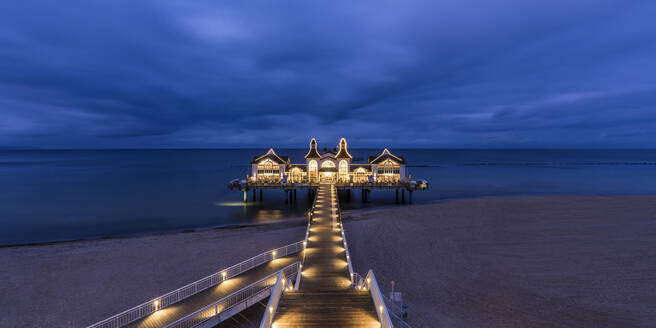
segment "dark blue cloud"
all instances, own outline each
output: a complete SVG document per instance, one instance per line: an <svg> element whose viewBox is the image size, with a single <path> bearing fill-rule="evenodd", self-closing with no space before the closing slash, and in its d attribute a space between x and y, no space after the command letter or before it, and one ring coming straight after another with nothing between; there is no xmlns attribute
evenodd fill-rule
<svg viewBox="0 0 656 328"><path fill-rule="evenodd" d="M332 141L343 135L352 139L352 146L438 147L656 147L656 23L656 3L649 1L505 1L367 2L256 1L252 2L180 1L118 1L89 1L72 4L43 1L0 2L0 146L60 148L129 147L179 147L304 146L310 136Z"/></svg>

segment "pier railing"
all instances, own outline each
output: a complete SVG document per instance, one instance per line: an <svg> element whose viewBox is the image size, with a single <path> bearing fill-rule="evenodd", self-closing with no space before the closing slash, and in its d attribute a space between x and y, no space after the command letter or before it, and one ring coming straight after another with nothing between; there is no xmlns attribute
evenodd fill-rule
<svg viewBox="0 0 656 328"><path fill-rule="evenodd" d="M262 253L211 275L196 281L163 295L141 304L87 327L88 328L118 328L145 317L161 309L185 299L238 275L265 263L275 259L299 252L304 248L304 241L300 241L295 243Z"/></svg>
<svg viewBox="0 0 656 328"><path fill-rule="evenodd" d="M375 276L372 269L370 269L364 281L368 290L369 290L373 300L379 320L381 324L381 328L389 328L393 327L388 311L378 284Z"/></svg>
<svg viewBox="0 0 656 328"><path fill-rule="evenodd" d="M383 294L381 294L389 311L388 312L390 315L394 323L399 325L400 326L408 328L412 328L409 324L404 321L403 317L403 313L404 311L401 306L400 306L390 299Z"/></svg>
<svg viewBox="0 0 656 328"><path fill-rule="evenodd" d="M297 277L295 281L294 289L298 291L302 277L302 267L304 262L305 264L306 251L312 220L314 210L317 202L318 193L319 192L315 193L312 207L307 211L308 220L305 237L302 244L303 248L303 255L301 264L299 269L297 273Z"/></svg>
<svg viewBox="0 0 656 328"><path fill-rule="evenodd" d="M321 183L317 182L284 182L280 181L274 182L248 181L241 183L230 184L227 186L231 189L241 189L264 188L283 188L287 187L292 188L318 188ZM391 182L379 181L377 182L337 182L333 184L338 188L404 188L408 188L412 189L412 183L408 181L399 181Z"/></svg>
<svg viewBox="0 0 656 328"><path fill-rule="evenodd" d="M343 224L342 219L341 211L339 211L339 220L338 225L340 226L341 234L347 260L349 272L349 276L351 281L351 284L352 288L355 288L358 281L356 278L360 276L358 274L354 272L350 256L350 254Z"/></svg>
<svg viewBox="0 0 656 328"><path fill-rule="evenodd" d="M255 304L265 298L270 296L274 287L281 283L285 284L283 278L281 282L280 277L290 276L294 276L299 268L300 262L296 262L278 271L220 299L164 327L167 328L188 328L195 327L201 324L205 326L213 326L229 318L235 314Z"/></svg>
<svg viewBox="0 0 656 328"><path fill-rule="evenodd" d="M286 286L285 287L286 277L284 272L280 272L277 277L277 279L272 289L266 309L264 315L260 324L260 328L271 328L273 324L273 320L279 304L281 298Z"/></svg>

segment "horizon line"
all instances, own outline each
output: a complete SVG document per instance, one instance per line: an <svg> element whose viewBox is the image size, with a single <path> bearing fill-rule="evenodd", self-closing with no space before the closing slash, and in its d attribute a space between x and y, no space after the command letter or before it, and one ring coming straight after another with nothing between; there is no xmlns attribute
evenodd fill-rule
<svg viewBox="0 0 656 328"><path fill-rule="evenodd" d="M145 147L123 148L119 147L97 148L49 148L27 147L12 147L6 148L0 147L0 151L97 151L138 150L262 150L271 149L269 148L284 150L304 150L307 148L287 147L274 147L263 147ZM639 147L631 148L612 148L590 147L574 147L570 148L562 147L489 147L485 148L481 147L436 147L432 148L428 147L383 147L357 147L349 149L358 149L367 150L380 148L380 149L415 150L652 150L656 151L656 147L652 148L643 148ZM333 148L323 147L327 149Z"/></svg>

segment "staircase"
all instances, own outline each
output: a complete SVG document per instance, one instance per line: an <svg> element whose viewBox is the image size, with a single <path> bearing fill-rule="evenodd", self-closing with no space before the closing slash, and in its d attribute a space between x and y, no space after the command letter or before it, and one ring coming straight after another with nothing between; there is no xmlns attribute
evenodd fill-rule
<svg viewBox="0 0 656 328"><path fill-rule="evenodd" d="M273 327L277 328L290 327L380 327L372 297L368 291L358 291L351 288L347 261L340 230L333 228L332 222L333 218L339 212L337 193L335 187L329 184L322 184L319 188L314 208L299 291L285 291L276 312Z"/></svg>
<svg viewBox="0 0 656 328"><path fill-rule="evenodd" d="M286 292L276 314L276 319L273 326L277 328L300 327L367 327L376 328L380 327L371 296L368 291L361 291L350 290L344 291L306 292L302 291Z"/></svg>

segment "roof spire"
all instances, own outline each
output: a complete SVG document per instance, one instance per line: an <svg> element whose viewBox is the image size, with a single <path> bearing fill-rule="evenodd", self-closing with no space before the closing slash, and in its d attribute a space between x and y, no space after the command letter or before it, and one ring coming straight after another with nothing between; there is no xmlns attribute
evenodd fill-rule
<svg viewBox="0 0 656 328"><path fill-rule="evenodd" d="M312 138L310 142L310 148L308 152L305 156L306 159L313 158L319 158L321 157L317 150L317 142L315 138Z"/></svg>
<svg viewBox="0 0 656 328"><path fill-rule="evenodd" d="M343 158L352 159L352 157L349 153L347 149L347 143L345 139L346 138L341 138L339 144L339 150L336 156L336 158Z"/></svg>

